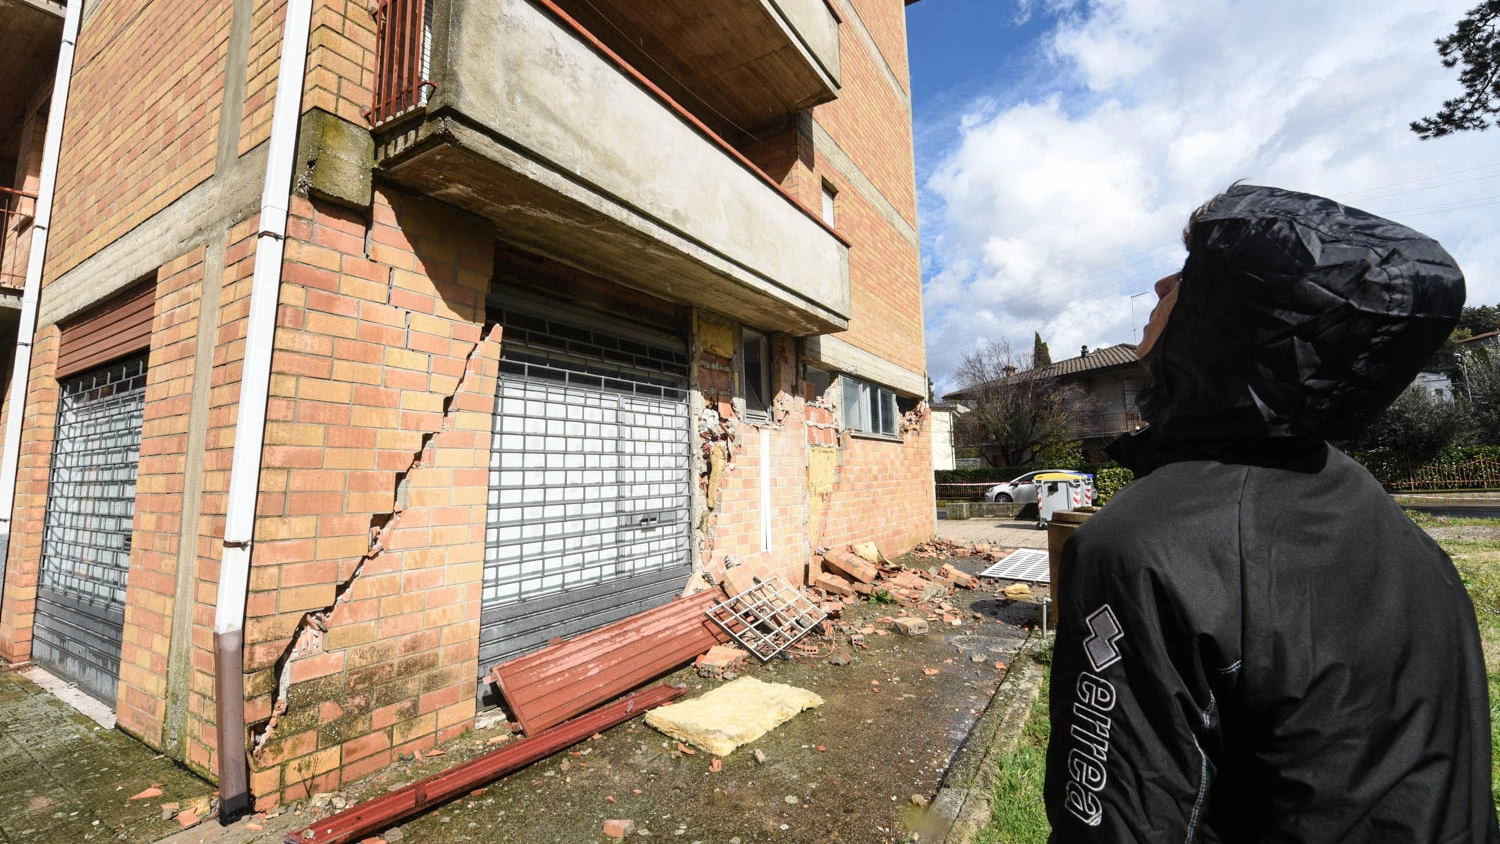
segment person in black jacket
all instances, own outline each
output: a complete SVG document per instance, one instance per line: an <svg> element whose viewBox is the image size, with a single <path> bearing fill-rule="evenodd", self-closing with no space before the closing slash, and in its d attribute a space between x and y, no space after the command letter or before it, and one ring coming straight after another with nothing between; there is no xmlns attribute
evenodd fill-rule
<svg viewBox="0 0 1500 844"><path fill-rule="evenodd" d="M1080 527L1064 549L1058 587L1060 620L1053 657L1046 798L1053 842L1497 842L1491 781L1489 715L1484 662L1472 606L1452 562L1396 505L1364 468L1326 443L1355 433L1400 394L1455 325L1464 300L1463 276L1438 243L1405 227L1320 197L1240 184L1198 210L1185 233L1189 254L1181 273L1159 282L1160 302L1140 347L1151 381L1139 404L1149 427L1116 445L1138 478Z"/></svg>

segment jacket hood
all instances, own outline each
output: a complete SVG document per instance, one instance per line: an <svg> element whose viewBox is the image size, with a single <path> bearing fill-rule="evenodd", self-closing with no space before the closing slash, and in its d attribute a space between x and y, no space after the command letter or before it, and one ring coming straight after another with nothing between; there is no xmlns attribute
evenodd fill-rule
<svg viewBox="0 0 1500 844"><path fill-rule="evenodd" d="M1156 439L1232 441L1270 437L1341 439L1354 435L1399 395L1456 325L1465 297L1463 275L1452 258L1436 241L1402 225L1321 197L1261 186L1236 185L1219 198L1194 224L1177 300L1158 339L1144 358L1151 381L1139 400L1143 415Z"/></svg>

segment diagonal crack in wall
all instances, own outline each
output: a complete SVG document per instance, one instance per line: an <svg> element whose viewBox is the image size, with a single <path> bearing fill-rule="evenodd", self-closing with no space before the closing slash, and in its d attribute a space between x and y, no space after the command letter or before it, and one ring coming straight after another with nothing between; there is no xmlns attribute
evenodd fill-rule
<svg viewBox="0 0 1500 844"><path fill-rule="evenodd" d="M488 323L482 331L480 339L473 344L465 357L462 373L452 392L443 398L440 424L437 430L426 431L409 464L395 475L391 511L371 515L369 530L369 549L346 579L336 586L332 602L323 608L307 611L297 624L287 646L273 667L274 699L269 719L252 728L251 755L257 757L270 740L279 718L287 712L290 686L290 664L296 657L313 655L322 651L322 639L328 630L335 610L348 600L352 589L367 564L386 551L389 537L399 526L405 507L408 480L411 473L423 466L425 456L435 437L450 428L451 414L455 400L465 390L474 371L472 365L486 342L494 339L495 323Z"/></svg>

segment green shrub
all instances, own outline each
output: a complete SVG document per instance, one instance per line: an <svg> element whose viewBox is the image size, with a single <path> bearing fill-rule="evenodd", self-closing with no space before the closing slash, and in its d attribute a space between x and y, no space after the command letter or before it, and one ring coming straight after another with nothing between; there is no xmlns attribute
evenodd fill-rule
<svg viewBox="0 0 1500 844"><path fill-rule="evenodd" d="M1100 469L1095 475L1096 505L1102 506L1121 489L1136 478L1131 470L1123 467L1111 467Z"/></svg>

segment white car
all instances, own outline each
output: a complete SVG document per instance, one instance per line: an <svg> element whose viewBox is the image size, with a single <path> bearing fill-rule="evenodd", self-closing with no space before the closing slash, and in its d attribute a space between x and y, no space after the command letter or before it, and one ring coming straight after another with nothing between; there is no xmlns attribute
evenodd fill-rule
<svg viewBox="0 0 1500 844"><path fill-rule="evenodd" d="M1040 469L1023 474L1012 480L995 485L986 490L984 497L987 502L998 503L1018 503L1025 504L1036 503L1037 493L1033 479L1038 475L1048 473L1060 473L1088 477L1086 474L1071 470L1051 469Z"/></svg>

